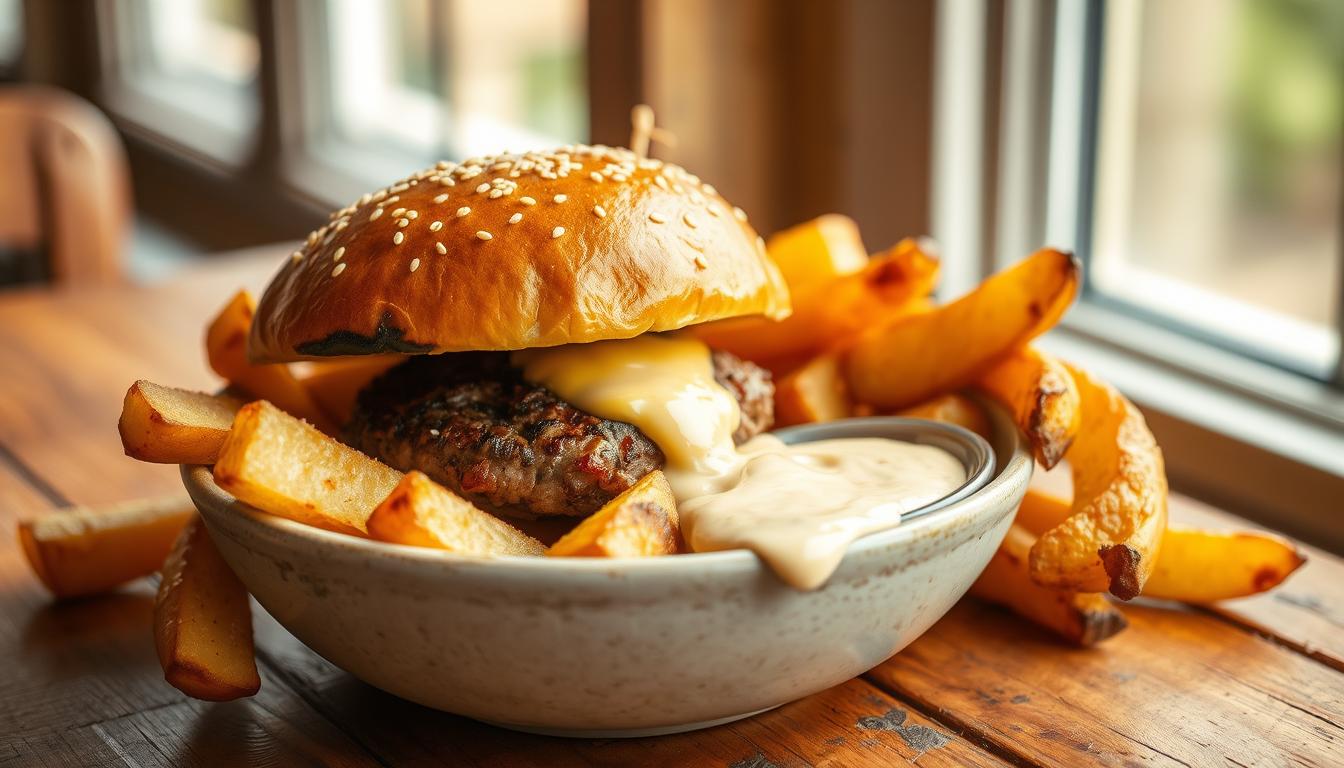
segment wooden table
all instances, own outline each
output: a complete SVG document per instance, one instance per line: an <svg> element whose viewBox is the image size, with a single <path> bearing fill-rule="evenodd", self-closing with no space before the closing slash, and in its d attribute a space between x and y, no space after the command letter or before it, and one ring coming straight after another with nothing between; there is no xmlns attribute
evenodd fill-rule
<svg viewBox="0 0 1344 768"><path fill-rule="evenodd" d="M565 740L512 733L406 703L358 682L317 656L256 610L262 690L255 698L224 704L191 701L163 682L149 635L153 585L142 583L109 597L54 605L29 573L13 536L18 517L73 503L99 504L179 489L176 467L143 465L122 456L114 426L124 389L137 377L195 389L215 386L201 354L202 324L240 284L259 288L282 256L268 251L218 261L157 287L68 291L37 290L0 295L0 660L0 765L634 765L706 764L724 767L894 765L1344 765L1344 561L1321 552L1279 592L1210 609L1151 604L1126 606L1130 629L1095 650L1072 650L1014 616L967 599L907 650L860 678L758 717L692 734L637 740ZM1173 499L1174 517L1227 525L1241 522L1187 499Z"/></svg>

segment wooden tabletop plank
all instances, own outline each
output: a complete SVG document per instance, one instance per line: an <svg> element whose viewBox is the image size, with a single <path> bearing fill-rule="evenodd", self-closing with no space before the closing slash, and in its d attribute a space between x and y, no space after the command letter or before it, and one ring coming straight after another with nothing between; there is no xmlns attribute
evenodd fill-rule
<svg viewBox="0 0 1344 768"><path fill-rule="evenodd" d="M1206 607L1211 611L1305 653L1337 670L1344 671L1344 560L1317 548L1299 545L1308 557L1307 562L1280 587L1274 591L1248 598L1228 601ZM1216 529L1264 529L1263 527L1191 499L1177 498L1171 505L1171 520L1186 525Z"/></svg>
<svg viewBox="0 0 1344 768"><path fill-rule="evenodd" d="M1084 759L1107 765L1142 763L1279 765L1295 760L1307 765L1337 765L1344 761L1344 676L1311 659L1200 612L1180 607L1126 606L1129 630L1099 647L1085 650L1064 648L1045 633L1007 614L966 600L913 645L866 676L883 689L916 702L1021 759L1046 765L1071 766Z"/></svg>

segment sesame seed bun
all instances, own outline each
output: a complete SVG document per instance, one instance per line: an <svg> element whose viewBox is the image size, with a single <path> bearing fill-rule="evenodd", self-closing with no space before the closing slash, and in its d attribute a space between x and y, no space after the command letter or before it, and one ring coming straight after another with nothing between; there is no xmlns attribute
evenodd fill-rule
<svg viewBox="0 0 1344 768"><path fill-rule="evenodd" d="M248 351L255 362L276 362L344 355L520 349L628 337L741 315L787 316L790 308L786 287L745 216L697 178L675 165L640 159L628 150L572 145L553 152L475 158L458 165L443 162L337 212L283 266L263 295L252 328Z"/></svg>

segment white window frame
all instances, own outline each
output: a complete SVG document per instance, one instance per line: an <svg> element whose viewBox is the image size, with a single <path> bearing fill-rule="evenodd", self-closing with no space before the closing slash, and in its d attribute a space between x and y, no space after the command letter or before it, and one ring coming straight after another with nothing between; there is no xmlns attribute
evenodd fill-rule
<svg viewBox="0 0 1344 768"><path fill-rule="evenodd" d="M1044 347L1099 372L1142 406L1165 445L1168 473L1174 486L1209 498L1266 523L1337 550L1344 549L1344 526L1339 523L1338 499L1344 498L1344 370L1337 360L1328 381L1319 381L1209 343L1209 339L1174 331L1170 326L1085 294L1057 329L1040 341ZM1098 58L1088 48L1100 40L1104 0L1010 0L1005 4L1003 57L997 70L980 56L943 50L935 54L934 172L930 180L934 238L961 246L943 252L958 264L1005 266L1046 244L1077 251L1087 236L1092 202L1090 175L1092 126ZM1000 118L998 134L996 204L984 212L964 201L979 201L991 175L984 169L937 161L944 156L980 157L986 136L983 130L938 131L951 117L943 107L968 97L944 90L973 88L982 100L991 92L980 73L988 71L999 78ZM963 0L938 0L937 24L958 27L936 32L940 47L984 44L988 27L984 13L966 13ZM979 233L993 230L994 242L981 245ZM954 230L972 226L973 237Z"/></svg>

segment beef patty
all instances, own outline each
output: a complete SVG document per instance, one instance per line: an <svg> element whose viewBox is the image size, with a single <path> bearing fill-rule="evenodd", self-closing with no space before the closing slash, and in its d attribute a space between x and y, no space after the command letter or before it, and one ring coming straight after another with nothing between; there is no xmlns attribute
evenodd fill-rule
<svg viewBox="0 0 1344 768"><path fill-rule="evenodd" d="M659 448L637 428L627 423L599 418L573 407L546 388L523 381L520 372L509 365L507 354L473 352L415 356L379 377L360 393L354 414L344 430L349 444L402 471L419 470L482 507L495 512L522 516L589 515L649 472L662 467L665 459ZM738 400L743 416L734 438L740 443L773 424L773 388L768 371L725 352L713 353L714 376Z"/></svg>

